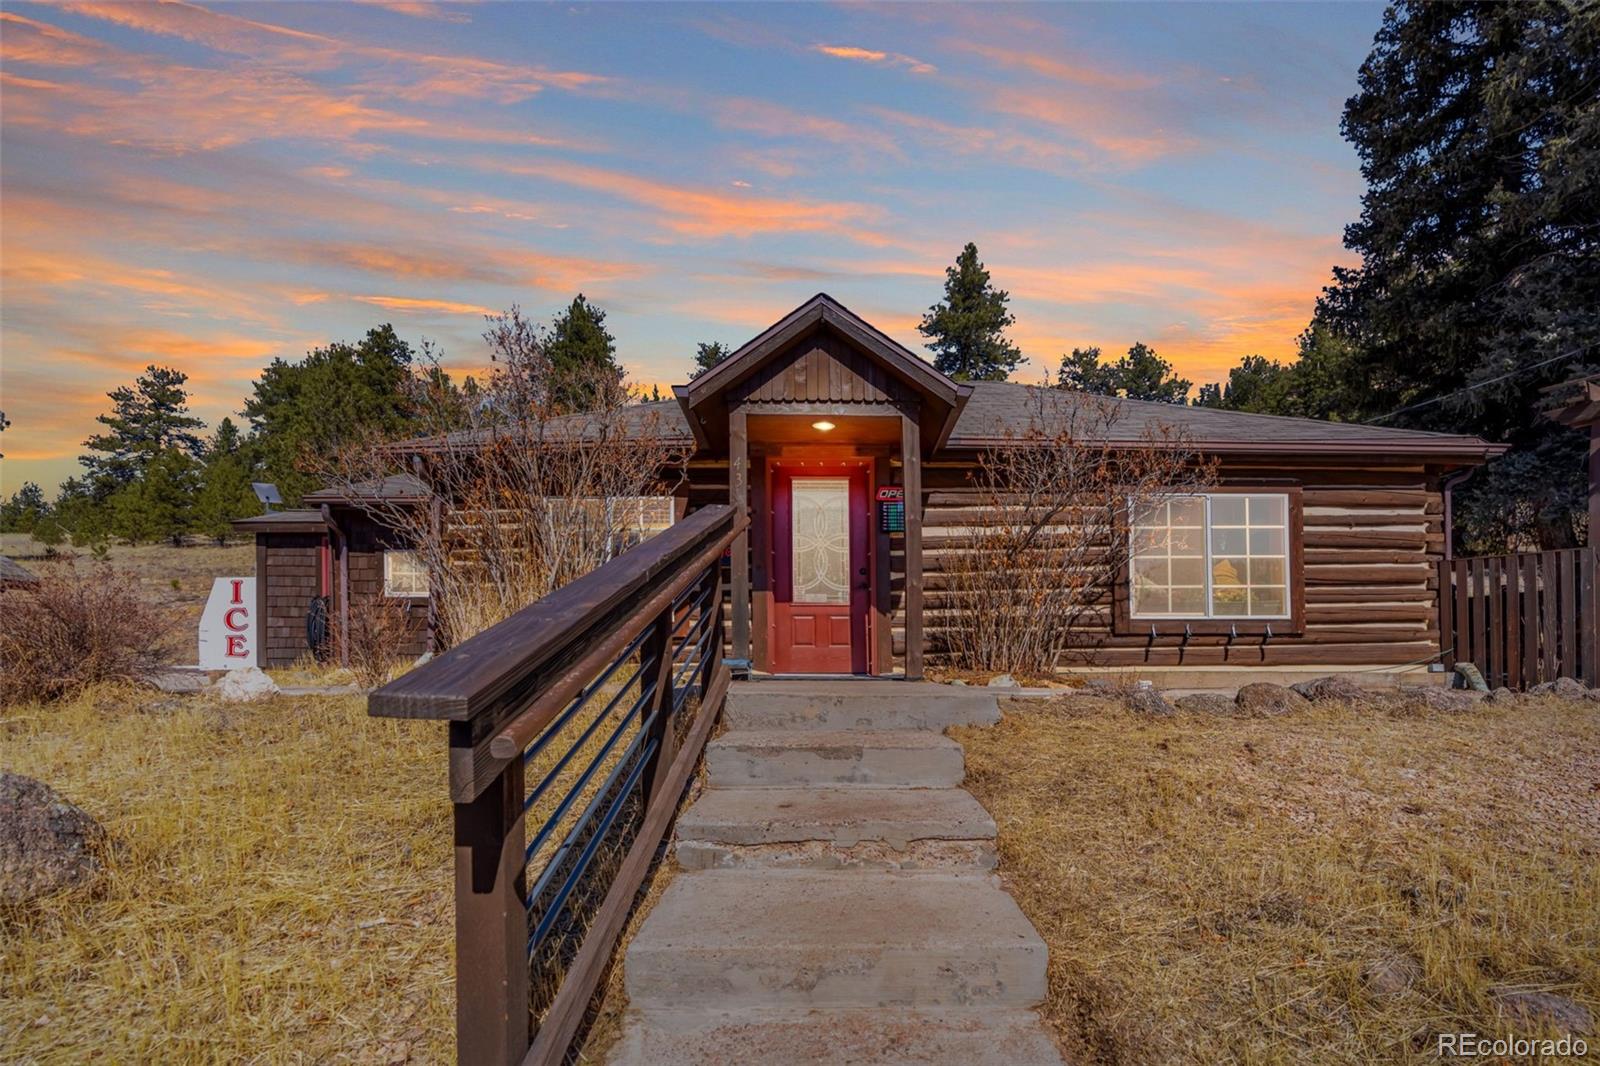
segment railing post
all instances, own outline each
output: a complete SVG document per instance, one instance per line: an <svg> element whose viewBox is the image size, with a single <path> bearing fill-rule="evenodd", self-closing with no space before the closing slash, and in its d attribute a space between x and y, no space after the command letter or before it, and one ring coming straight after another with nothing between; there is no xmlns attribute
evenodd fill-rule
<svg viewBox="0 0 1600 1066"><path fill-rule="evenodd" d="M454 804L457 1053L459 1063L500 1066L520 1062L530 1044L529 966L527 956L528 918L524 903L526 890L523 759L514 758L474 801Z"/></svg>
<svg viewBox="0 0 1600 1066"><path fill-rule="evenodd" d="M674 662L673 657L673 634L676 616L674 608L669 604L652 624L652 631L641 646L641 683L648 686L653 676L656 688L650 707L643 712L646 717L654 715L650 723L650 735L656 742L656 748L641 776L641 788L647 808L655 806L659 786L676 755L676 736L672 720Z"/></svg>

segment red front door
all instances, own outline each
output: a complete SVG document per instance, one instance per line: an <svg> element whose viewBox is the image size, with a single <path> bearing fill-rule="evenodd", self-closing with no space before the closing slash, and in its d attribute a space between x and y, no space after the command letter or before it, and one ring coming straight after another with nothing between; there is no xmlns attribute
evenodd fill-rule
<svg viewBox="0 0 1600 1066"><path fill-rule="evenodd" d="M773 553L772 670L782 673L867 673L867 621L869 597L868 522L868 470L861 464L808 464L789 467L778 465L773 471Z"/></svg>

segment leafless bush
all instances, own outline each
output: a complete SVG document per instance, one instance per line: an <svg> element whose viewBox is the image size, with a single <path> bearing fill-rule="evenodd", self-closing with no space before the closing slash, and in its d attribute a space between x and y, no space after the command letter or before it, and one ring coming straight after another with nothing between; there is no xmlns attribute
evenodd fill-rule
<svg viewBox="0 0 1600 1066"><path fill-rule="evenodd" d="M384 684L397 664L404 658L396 649L404 646L409 632L409 616L406 604L402 601L366 596L351 603L344 619L335 625L343 627L343 633L334 633L334 646L345 648L349 667L360 687L371 689Z"/></svg>
<svg viewBox="0 0 1600 1066"><path fill-rule="evenodd" d="M515 309L491 320L486 336L494 361L485 381L464 393L439 388L436 365L418 376L424 415L417 432L427 439L399 445L377 440L357 442L337 452L321 470L325 477L418 554L429 575L439 641L455 644L593 569L650 531L662 504L649 502L673 491L662 472L680 467L683 457L666 436L656 409L640 405L633 390L610 369L556 371L540 345L535 327ZM570 411L561 397L591 396L584 410ZM373 495L369 486L390 477L391 491ZM405 488L392 480L398 474L408 479Z"/></svg>
<svg viewBox="0 0 1600 1066"><path fill-rule="evenodd" d="M1052 672L1066 647L1090 624L1102 625L1118 574L1129 559L1128 515L1172 496L1194 491L1211 481L1216 469L1193 449L1180 431L1167 424L1125 425L1124 408L1112 399L1040 388L1028 427L984 452L972 477L982 503L970 526L959 528L942 564L951 614L945 633L952 666L972 671L1003 671L1035 676Z"/></svg>
<svg viewBox="0 0 1600 1066"><path fill-rule="evenodd" d="M70 562L42 575L36 584L0 591L0 702L45 701L71 696L92 683L111 680L142 680L168 660L165 645L170 625L158 609L141 595L134 577L96 564L81 570Z"/></svg>

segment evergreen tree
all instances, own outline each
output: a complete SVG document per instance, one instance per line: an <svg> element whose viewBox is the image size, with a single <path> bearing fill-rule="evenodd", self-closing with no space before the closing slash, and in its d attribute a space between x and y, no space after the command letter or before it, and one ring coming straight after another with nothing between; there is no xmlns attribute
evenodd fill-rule
<svg viewBox="0 0 1600 1066"><path fill-rule="evenodd" d="M605 327L605 312L592 304L580 293L565 310L557 314L541 336L541 343L550 365L552 398L558 409L570 412L590 410L613 399L623 380L624 372L615 357L615 339Z"/></svg>
<svg viewBox="0 0 1600 1066"><path fill-rule="evenodd" d="M55 520L77 546L103 544L110 535L110 519L109 508L97 498L87 479L69 478L62 483L54 504Z"/></svg>
<svg viewBox="0 0 1600 1066"><path fill-rule="evenodd" d="M151 461L168 450L176 450L195 458L203 449L202 441L193 431L204 426L202 420L188 414L187 375L177 370L150 365L132 386L121 386L106 395L113 401L113 412L96 418L108 430L84 441L91 453L80 457L96 495L100 498L138 481Z"/></svg>
<svg viewBox="0 0 1600 1066"><path fill-rule="evenodd" d="M1101 351L1098 347L1076 348L1062 359L1057 375L1057 388L1139 400L1183 404L1192 385L1190 381L1177 377L1171 365L1143 342L1137 342L1114 364L1101 363Z"/></svg>
<svg viewBox="0 0 1600 1066"><path fill-rule="evenodd" d="M1057 388L1101 395L1117 395L1112 365L1101 363L1101 349L1097 346L1083 348L1074 348L1070 354L1063 356L1057 374Z"/></svg>
<svg viewBox="0 0 1600 1066"><path fill-rule="evenodd" d="M170 538L176 544L190 522L190 514L200 466L190 454L177 448L169 448L155 455L147 464L140 479L116 491L105 503L110 512L111 532L135 544Z"/></svg>
<svg viewBox="0 0 1600 1066"><path fill-rule="evenodd" d="M4 504L0 504L0 532L33 533L40 522L50 516L51 508L42 491L36 483L30 481L23 484Z"/></svg>
<svg viewBox="0 0 1600 1066"><path fill-rule="evenodd" d="M225 417L219 424L207 450L205 465L199 476L199 488L193 504L191 519L192 530L215 538L220 545L231 531L233 519L259 514L262 509L251 485L250 467L243 450L240 434L231 419Z"/></svg>
<svg viewBox="0 0 1600 1066"><path fill-rule="evenodd" d="M1515 478L1482 471L1464 491L1458 516L1470 526L1475 513L1539 510L1537 537L1548 548L1573 544L1580 519L1568 502L1581 498L1583 438L1540 419L1541 388L1600 367L1600 197L1594 194L1600 167L1600 20L1592 3L1438 4L1407 0L1390 8L1359 76L1359 92L1346 103L1342 131L1360 155L1366 186L1360 219L1346 228L1345 245L1362 256L1359 268L1338 268L1318 307L1318 321L1350 342L1345 415L1398 426L1471 433L1513 445L1513 453L1495 463L1517 468ZM1536 531L1527 527L1506 546L1527 546Z"/></svg>
<svg viewBox="0 0 1600 1066"><path fill-rule="evenodd" d="M1293 363L1281 363L1256 355L1245 356L1239 365L1231 369L1227 383L1203 385L1195 405L1250 412L1338 421L1352 405L1346 385L1347 364L1352 357L1350 343L1320 323L1315 323L1299 337L1299 359Z"/></svg>
<svg viewBox="0 0 1600 1066"><path fill-rule="evenodd" d="M713 368L732 353L732 349L717 340L716 342L702 342L698 344L695 356L695 366L690 375L691 381Z"/></svg>
<svg viewBox="0 0 1600 1066"><path fill-rule="evenodd" d="M926 346L934 355L935 369L957 380L1004 381L1023 359L1020 350L1003 333L1016 321L1008 309L1009 294L992 286L990 274L979 259L977 246L969 241L946 274L944 300L930 307L918 329L929 341Z"/></svg>
<svg viewBox="0 0 1600 1066"><path fill-rule="evenodd" d="M263 478L276 484L289 504L297 504L302 494L320 486L304 468L309 457L331 455L340 444L368 432L399 438L407 433L413 412L412 349L387 324L369 331L359 343L336 342L311 351L298 363L276 358L262 373L243 409L251 428L251 442Z"/></svg>

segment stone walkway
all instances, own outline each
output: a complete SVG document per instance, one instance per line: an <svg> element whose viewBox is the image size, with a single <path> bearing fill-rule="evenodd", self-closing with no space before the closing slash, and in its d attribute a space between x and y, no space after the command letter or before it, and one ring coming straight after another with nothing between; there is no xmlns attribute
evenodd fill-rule
<svg viewBox="0 0 1600 1066"><path fill-rule="evenodd" d="M942 732L948 725L997 722L996 696L981 690L888 681L763 682L735 684L726 709L728 731L707 747L709 787L678 823L677 858L687 871L673 881L631 943L624 960L629 1014L611 1063L630 1066L715 1063L1061 1064L1059 1055L1032 1008L1044 998L1047 948L995 876L994 822L965 789L962 749Z"/></svg>

